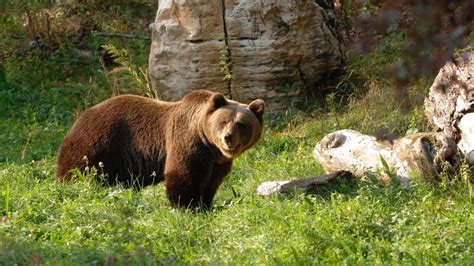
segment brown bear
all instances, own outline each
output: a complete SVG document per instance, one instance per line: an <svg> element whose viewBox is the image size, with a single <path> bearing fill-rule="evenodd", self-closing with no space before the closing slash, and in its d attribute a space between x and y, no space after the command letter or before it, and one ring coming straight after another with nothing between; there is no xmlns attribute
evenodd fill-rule
<svg viewBox="0 0 474 266"><path fill-rule="evenodd" d="M230 172L233 159L256 143L261 136L263 125L264 101L256 100L247 105L227 99L221 94L203 90L198 90L190 93L179 102L166 102L139 96L129 95L118 96L107 100L89 109L78 119L64 139L59 150L56 173L61 180L66 181L71 179L71 170L78 168L81 172L93 167L100 173L105 173L105 184L114 184L118 183L138 188L164 181L168 198L174 206L185 207L193 207L200 206L209 207L216 192L226 175Z"/></svg>

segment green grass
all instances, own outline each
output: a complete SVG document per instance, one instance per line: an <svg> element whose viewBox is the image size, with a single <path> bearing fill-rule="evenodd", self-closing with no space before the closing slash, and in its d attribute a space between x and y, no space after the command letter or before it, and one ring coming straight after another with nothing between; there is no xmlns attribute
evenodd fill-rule
<svg viewBox="0 0 474 266"><path fill-rule="evenodd" d="M0 65L0 265L25 264L63 265L104 264L132 265L177 264L437 264L467 265L473 262L474 226L472 188L473 170L466 166L457 173L443 172L439 182L433 183L416 176L410 187L404 189L395 184L387 186L370 179L340 180L306 194L296 192L286 197L277 196L263 197L255 195L257 186L263 182L324 174L312 157L312 148L324 135L338 129L349 128L373 135L382 127L401 137L408 130L428 130L419 96L424 94L431 80L422 80L408 86L408 101L402 104L385 70L399 56L392 44L397 42L389 40L376 52L368 56L352 58L346 73L335 85L322 84L335 92L307 102L302 109L291 109L287 113L266 117L266 129L258 145L237 159L230 175L217 193L212 211L196 212L173 209L166 199L162 184L137 191L118 187L103 187L98 185L92 176L80 176L70 184L58 183L54 175L55 160L59 144L74 120L84 109L112 95L112 87L120 84L123 91L135 92L133 79L125 73L107 78L98 62L85 62L62 49L48 58L29 57L23 61L8 56ZM135 66L144 66L149 44L142 40L106 40L132 52ZM89 45L96 49L104 40L93 39Z"/></svg>
<svg viewBox="0 0 474 266"><path fill-rule="evenodd" d="M54 158L28 163L3 163L0 172L0 208L4 217L0 227L0 261L8 264L41 262L47 264L103 264L110 260L119 264L190 263L230 263L241 264L292 263L418 263L467 263L472 258L473 220L472 200L468 195L468 185L461 180L452 181L445 190L435 185L416 181L410 189L402 189L396 186L385 187L375 182L349 182L341 179L331 188L307 195L297 193L287 198L254 196L255 188L262 181L321 173L308 154L307 143L298 141L292 146L281 146L281 136L269 136L264 142L238 160L231 175L217 195L214 209L208 213L194 213L171 208L166 200L162 186L149 187L140 192L116 187L100 187L88 177L81 178L72 184L57 183L53 175Z"/></svg>
<svg viewBox="0 0 474 266"><path fill-rule="evenodd" d="M311 153L314 144L325 134L334 130L335 116L345 126L370 132L380 122L375 119L370 125L357 126L359 100L344 111L326 114L323 108L305 112L295 111L291 117L283 115L274 117L258 145L236 160L232 173L217 194L213 210L207 213L196 213L171 208L166 199L162 185L153 186L138 192L118 187L101 187L89 176L82 176L69 185L56 182L54 171L56 151L77 110L98 101L92 97L86 105L81 98L88 90L76 85L60 90L52 88L43 92L2 89L2 114L0 122L1 163L0 168L0 223L0 264L140 264L172 263L213 264L323 263L370 264L406 263L411 264L468 264L473 258L473 219L472 188L465 176L470 174L468 169L436 185L417 179L409 189L402 189L396 185L384 186L374 181L355 181L339 180L334 184L310 194L295 193L287 197L261 197L254 194L260 182L323 174L322 169L314 163ZM395 109L384 118L388 124L402 117Z"/></svg>

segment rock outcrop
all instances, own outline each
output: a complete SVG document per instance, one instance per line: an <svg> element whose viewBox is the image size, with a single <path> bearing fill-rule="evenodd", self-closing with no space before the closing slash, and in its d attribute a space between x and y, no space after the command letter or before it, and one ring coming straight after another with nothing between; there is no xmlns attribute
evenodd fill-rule
<svg viewBox="0 0 474 266"><path fill-rule="evenodd" d="M429 94L425 100L425 113L429 120L435 131L441 131L451 138L455 140L460 151L465 155L467 160L470 164L474 164L474 51L471 51L448 63L441 69L430 89Z"/></svg>
<svg viewBox="0 0 474 266"><path fill-rule="evenodd" d="M155 22L152 26L153 37L149 61L149 69L152 84L163 100L177 100L191 90L204 88L220 92L233 99L244 102L257 98L264 98L271 108L285 107L292 97L300 95L304 89L310 89L325 75L343 65L345 60L344 45L339 34L332 1L319 0L315 1L237 1L221 0L216 2L160 0Z"/></svg>

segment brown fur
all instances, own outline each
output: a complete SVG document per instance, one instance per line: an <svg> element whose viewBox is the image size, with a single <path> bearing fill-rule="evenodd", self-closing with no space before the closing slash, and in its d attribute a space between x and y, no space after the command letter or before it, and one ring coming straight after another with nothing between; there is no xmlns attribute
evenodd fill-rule
<svg viewBox="0 0 474 266"><path fill-rule="evenodd" d="M233 159L256 143L262 133L264 105L263 100L256 100L247 105L226 99L222 94L201 90L191 92L180 101L172 103L155 100L138 96L126 95L111 98L87 110L74 125L61 144L57 164L56 174L62 181L71 180L71 170L77 168L82 171L89 167L95 167L99 173L103 172L107 175L106 183L110 184L121 183L126 185L139 187L154 184L164 180L169 200L176 206L193 207L201 203L206 207L210 206L215 193L226 175L230 172Z"/></svg>

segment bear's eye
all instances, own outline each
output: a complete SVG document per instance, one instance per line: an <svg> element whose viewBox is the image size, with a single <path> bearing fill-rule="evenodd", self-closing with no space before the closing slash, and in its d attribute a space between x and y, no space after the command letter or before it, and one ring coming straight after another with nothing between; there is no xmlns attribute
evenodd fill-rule
<svg viewBox="0 0 474 266"><path fill-rule="evenodd" d="M247 124L240 122L238 122L236 123L240 131L244 131L248 129L248 128Z"/></svg>

